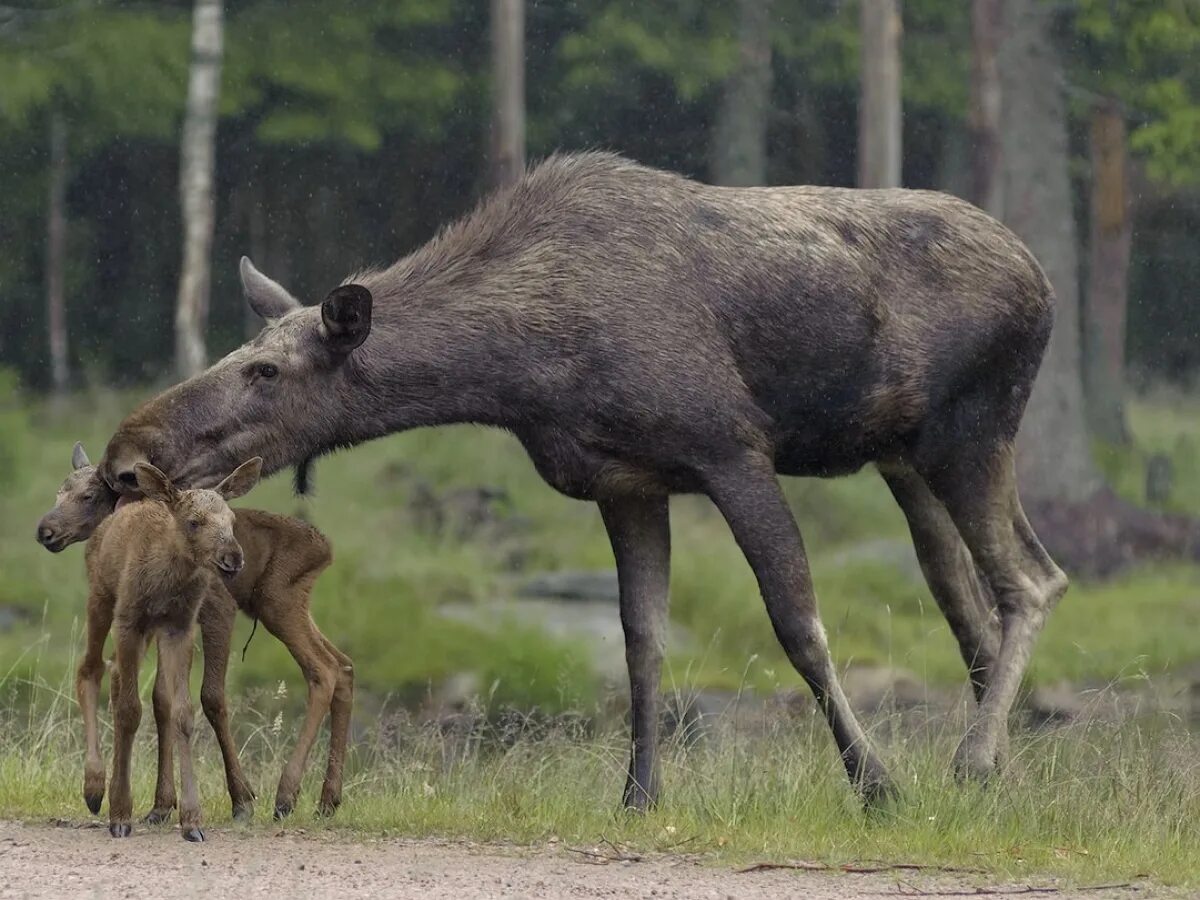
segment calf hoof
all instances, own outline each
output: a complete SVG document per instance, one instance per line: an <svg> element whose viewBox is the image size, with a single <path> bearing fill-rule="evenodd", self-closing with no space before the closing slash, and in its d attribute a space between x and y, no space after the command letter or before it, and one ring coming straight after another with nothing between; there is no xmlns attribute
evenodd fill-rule
<svg viewBox="0 0 1200 900"><path fill-rule="evenodd" d="M182 834L184 840L190 842L204 842L205 838L202 830L198 827L184 828Z"/></svg>
<svg viewBox="0 0 1200 900"><path fill-rule="evenodd" d="M111 836L115 838L126 838L130 836L132 832L132 827L130 823L111 823L109 828Z"/></svg>
<svg viewBox="0 0 1200 900"><path fill-rule="evenodd" d="M341 797L330 797L322 796L317 807L317 815L324 818L332 817L336 812L341 802Z"/></svg>
<svg viewBox="0 0 1200 900"><path fill-rule="evenodd" d="M90 794L85 793L85 803L90 812L94 815L99 813L102 805L103 796L103 792Z"/></svg>
<svg viewBox="0 0 1200 900"><path fill-rule="evenodd" d="M169 822L174 808L170 806L157 806L150 811L144 817L143 822L149 825L160 825Z"/></svg>
<svg viewBox="0 0 1200 900"><path fill-rule="evenodd" d="M293 812L294 806L293 801L277 801L274 810L274 819L278 821L288 817Z"/></svg>
<svg viewBox="0 0 1200 900"><path fill-rule="evenodd" d="M253 817L253 807L252 803L247 802L233 805L232 817L235 822L242 823L247 823L251 821Z"/></svg>

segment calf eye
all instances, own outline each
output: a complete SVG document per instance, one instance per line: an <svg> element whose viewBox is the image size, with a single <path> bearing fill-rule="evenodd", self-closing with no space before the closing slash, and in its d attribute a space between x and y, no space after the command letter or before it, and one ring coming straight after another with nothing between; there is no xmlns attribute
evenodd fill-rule
<svg viewBox="0 0 1200 900"><path fill-rule="evenodd" d="M260 363L256 368L256 372L261 378L268 379L274 379L278 374L278 369L275 365L268 363Z"/></svg>
<svg viewBox="0 0 1200 900"><path fill-rule="evenodd" d="M192 519L187 522L187 527L189 531L194 532L198 530L200 526L200 521L197 519Z"/></svg>

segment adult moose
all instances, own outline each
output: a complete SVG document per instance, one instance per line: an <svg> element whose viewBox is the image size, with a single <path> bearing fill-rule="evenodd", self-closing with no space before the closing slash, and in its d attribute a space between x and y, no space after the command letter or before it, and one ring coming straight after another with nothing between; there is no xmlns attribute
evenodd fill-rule
<svg viewBox="0 0 1200 900"><path fill-rule="evenodd" d="M624 803L641 810L656 799L657 699L667 613L670 493L702 492L714 500L753 569L776 634L828 719L847 772L868 803L891 792L891 783L840 688L818 615L803 543L775 474L836 476L875 462L904 511L930 588L957 637L979 704L954 760L961 775L983 778L994 770L1006 741L1006 719L1037 632L1068 583L1034 535L1021 509L1014 480L1013 441L1052 326L1054 293L1034 258L1012 233L972 206L941 194L900 190L862 191L810 187L731 189L707 186L606 154L554 155L421 248L386 269L360 272L309 308L242 259L245 297L268 324L257 337L197 376L145 403L124 421L108 445L101 472L115 490L135 491L134 465L149 460L185 485L209 485L241 459L260 454L269 473L341 447L414 427L467 422L506 428L521 441L545 481L568 496L597 502L615 552L632 696L632 748Z"/></svg>

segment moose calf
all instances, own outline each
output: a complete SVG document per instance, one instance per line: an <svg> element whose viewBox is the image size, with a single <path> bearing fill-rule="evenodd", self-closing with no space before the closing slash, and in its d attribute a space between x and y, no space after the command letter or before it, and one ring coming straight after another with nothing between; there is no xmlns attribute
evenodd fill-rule
<svg viewBox="0 0 1200 900"><path fill-rule="evenodd" d="M138 694L138 670L148 639L157 632L160 674L166 686L163 699L178 753L181 790L180 820L185 840L202 841L199 802L191 760L192 709L188 683L192 651L192 634L202 600L212 589L217 574L234 575L242 569L245 556L233 533L234 516L226 501L248 492L259 480L262 460L258 456L240 466L213 489L177 490L161 471L147 463L137 466L136 481L147 502L127 505L111 518L88 545L86 557L92 608L101 602L111 605L116 631L111 691L114 726L114 764L109 792L110 832L116 838L130 835L132 808L130 769L133 739L140 722L141 706ZM90 733L86 790L95 796L97 775L102 786L103 769L96 770Z"/></svg>
<svg viewBox="0 0 1200 900"><path fill-rule="evenodd" d="M225 680L236 610L241 609L284 643L304 674L308 685L307 711L299 739L281 775L276 796L275 817L286 816L294 806L307 759L326 712L332 718L329 756L319 807L321 814L332 814L340 803L343 770L353 699L353 662L322 634L309 614L310 592L317 577L333 561L329 541L314 528L298 520L258 510L234 510L234 536L243 549L245 564L238 574L214 586L201 605L198 618L204 652L204 676L201 691L202 707L220 745L235 819L249 816L254 796L241 769L228 720ZM59 490L55 506L38 525L38 541L54 553L103 531L117 501L88 459L82 445L76 444L72 457L73 470ZM88 736L88 771L100 774L85 777L85 801L97 813L103 794L103 764L100 759L96 709L103 664L103 646L114 614L111 598L93 594L88 605L87 647L77 675L77 692ZM166 820L175 804L169 719L166 712L166 685L161 667L154 691L154 708L159 738L158 776L154 807L146 818L151 824Z"/></svg>

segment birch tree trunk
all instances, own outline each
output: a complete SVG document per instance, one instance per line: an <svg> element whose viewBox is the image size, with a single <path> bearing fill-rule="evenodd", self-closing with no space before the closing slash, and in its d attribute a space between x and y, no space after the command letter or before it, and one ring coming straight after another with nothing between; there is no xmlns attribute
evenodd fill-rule
<svg viewBox="0 0 1200 900"><path fill-rule="evenodd" d="M52 113L50 125L50 155L46 257L46 293L48 336L52 389L57 396L65 393L69 382L68 337L65 303L66 216L65 203L68 164L66 124L61 114Z"/></svg>
<svg viewBox="0 0 1200 900"><path fill-rule="evenodd" d="M179 375L186 378L202 370L206 364L205 334L207 325L211 275L211 254L214 225L214 195L215 145L223 45L223 12L221 0L195 0L187 103L181 143L180 190L183 221L183 261L175 316L176 364Z"/></svg>
<svg viewBox="0 0 1200 900"><path fill-rule="evenodd" d="M1128 167L1126 126L1121 108L1115 100L1099 102L1093 109L1091 124L1091 202L1089 283L1085 306L1086 336L1084 362L1085 387L1090 423L1098 436L1112 443L1127 443L1130 438L1125 412L1125 350L1128 279L1132 238L1131 196Z"/></svg>
<svg viewBox="0 0 1200 900"><path fill-rule="evenodd" d="M1002 105L1001 83L997 55L1001 39L1004 0L972 0L972 51L970 123L972 179L970 201L997 218L1003 219L1002 199L1003 193L1000 189L1000 164L1001 144L1000 129Z"/></svg>
<svg viewBox="0 0 1200 900"><path fill-rule="evenodd" d="M766 184L766 142L772 80L771 61L770 0L738 0L738 63L723 89L713 133L712 163L714 184L733 186L750 186Z"/></svg>
<svg viewBox="0 0 1200 900"><path fill-rule="evenodd" d="M861 86L859 106L858 149L858 186L868 188L898 187L901 183L901 147L902 129L900 44L902 33L899 0L861 0Z"/></svg>
<svg viewBox="0 0 1200 900"><path fill-rule="evenodd" d="M491 0L492 81L493 105L491 144L492 158L491 175L493 187L503 187L516 181L524 171L525 153L524 0Z"/></svg>
<svg viewBox="0 0 1200 900"><path fill-rule="evenodd" d="M1083 502L1102 484L1089 451L1082 387L1077 235L1068 170L1068 142L1061 62L1050 35L1052 11L1040 0L1005 0L1004 31L999 56L1002 98L1001 133L1002 186L1005 221L1025 242L1040 261L1055 290L1057 301L1056 323L1018 438L1018 472L1023 492L1032 498Z"/></svg>

